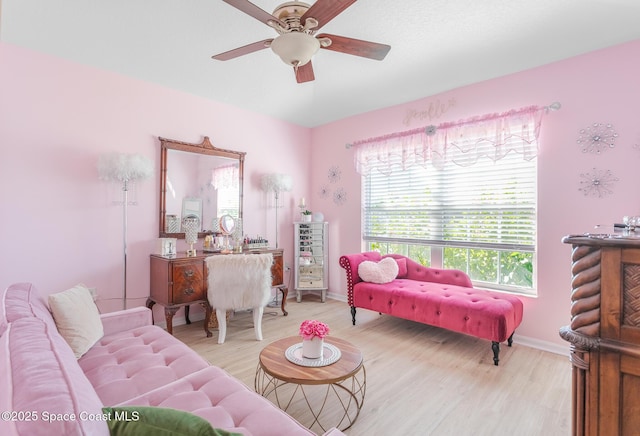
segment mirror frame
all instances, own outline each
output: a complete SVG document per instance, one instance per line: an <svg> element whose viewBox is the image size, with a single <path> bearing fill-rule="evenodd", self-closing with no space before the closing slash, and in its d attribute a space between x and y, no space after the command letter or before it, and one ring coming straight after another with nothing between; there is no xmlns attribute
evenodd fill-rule
<svg viewBox="0 0 640 436"><path fill-rule="evenodd" d="M166 219L166 200L167 184L166 186L168 150L176 150L200 154L230 158L238 160L238 171L239 205L238 218L242 221L243 213L243 191L244 161L246 153L218 148L211 143L209 137L205 136L201 144L196 144L190 143L159 137L161 145L160 170L160 183L159 232L159 237L164 238L169 237L181 239L185 238L185 232L175 233L171 233L165 232ZM213 232L198 232L198 238L202 238Z"/></svg>

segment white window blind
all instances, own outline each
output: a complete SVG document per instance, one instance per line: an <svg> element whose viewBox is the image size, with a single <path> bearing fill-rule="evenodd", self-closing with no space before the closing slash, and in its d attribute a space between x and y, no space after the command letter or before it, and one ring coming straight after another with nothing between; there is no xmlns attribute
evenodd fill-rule
<svg viewBox="0 0 640 436"><path fill-rule="evenodd" d="M239 204L239 197L237 188L218 188L217 193L217 216L219 217L226 214L232 215L234 218L238 218Z"/></svg>
<svg viewBox="0 0 640 436"><path fill-rule="evenodd" d="M387 176L374 170L363 176L364 240L389 241L444 246L506 250L533 252L535 248L536 220L536 159L526 160L519 153L511 152L495 162L485 156L479 158L473 165L463 167L447 161L439 170L428 163L426 167L415 165L401 171L401 157L397 155L397 167Z"/></svg>

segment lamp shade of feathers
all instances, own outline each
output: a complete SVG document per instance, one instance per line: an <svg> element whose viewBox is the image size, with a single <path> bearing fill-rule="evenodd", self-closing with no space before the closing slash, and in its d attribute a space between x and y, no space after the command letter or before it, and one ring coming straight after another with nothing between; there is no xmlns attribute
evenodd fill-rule
<svg viewBox="0 0 640 436"><path fill-rule="evenodd" d="M282 174L274 173L276 174L266 174L262 176L262 189L265 191L272 191L278 193L284 191L291 191L292 187L292 178L290 175Z"/></svg>
<svg viewBox="0 0 640 436"><path fill-rule="evenodd" d="M100 156L98 162L98 167L99 179L107 181L118 181L125 182L137 180L143 180L149 178L153 175L153 163L149 158L139 154L111 153L107 153Z"/></svg>

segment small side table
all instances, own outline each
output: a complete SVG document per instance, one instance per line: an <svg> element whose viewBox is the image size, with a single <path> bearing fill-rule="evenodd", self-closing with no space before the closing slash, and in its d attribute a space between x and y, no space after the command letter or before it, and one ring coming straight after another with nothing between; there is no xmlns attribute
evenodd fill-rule
<svg viewBox="0 0 640 436"><path fill-rule="evenodd" d="M294 336L276 341L268 345L261 351L255 377L255 390L264 397L270 399L283 410L291 414L300 422L304 424L304 415L299 406L308 410L311 415L309 429L316 425L324 432L333 427L345 430L351 427L357 418L362 408L366 391L366 372L361 351L352 344L344 340L329 336L325 337L324 341L340 349L341 355L339 360L329 365L318 367L307 367L289 361L285 355L286 350L291 346L302 341L302 337ZM327 422L332 415L336 417L335 407L341 408L344 412L337 422ZM335 410L328 416L331 409Z"/></svg>

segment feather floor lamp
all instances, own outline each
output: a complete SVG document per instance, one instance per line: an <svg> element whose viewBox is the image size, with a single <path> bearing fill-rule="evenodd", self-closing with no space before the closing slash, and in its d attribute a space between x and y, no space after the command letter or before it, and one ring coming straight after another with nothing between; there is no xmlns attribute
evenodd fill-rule
<svg viewBox="0 0 640 436"><path fill-rule="evenodd" d="M275 209L275 223L276 227L275 240L275 248L278 248L278 208L281 207L281 192L287 191L291 191L292 185L292 179L290 175L280 174L277 173L273 174L265 174L262 178L262 190L268 193L273 192L275 203L274 205Z"/></svg>
<svg viewBox="0 0 640 436"><path fill-rule="evenodd" d="M113 153L107 153L99 157L98 164L98 168L99 178L102 180L121 183L123 196L122 202L123 206L123 248L124 264L123 287L123 309L127 309L127 217L129 201L128 193L133 183L137 181L150 178L153 174L153 162L147 157L137 154Z"/></svg>

